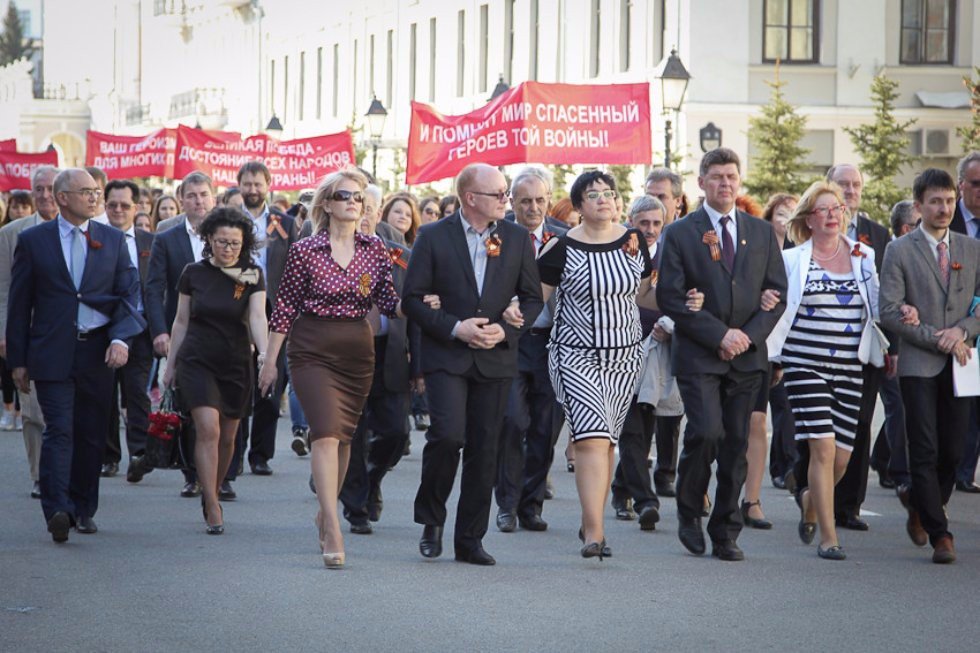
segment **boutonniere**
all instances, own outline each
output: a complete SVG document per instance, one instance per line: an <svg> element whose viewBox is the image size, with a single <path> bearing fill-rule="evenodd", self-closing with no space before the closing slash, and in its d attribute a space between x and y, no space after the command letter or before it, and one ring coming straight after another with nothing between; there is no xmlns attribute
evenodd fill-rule
<svg viewBox="0 0 980 653"><path fill-rule="evenodd" d="M151 254L150 250L143 250L139 252L140 259L141 258L149 258Z"/></svg>
<svg viewBox="0 0 980 653"><path fill-rule="evenodd" d="M720 261L721 257L721 253L719 243L719 238L717 232L713 230L706 231L703 235L702 240L704 244L708 245L711 258L712 261Z"/></svg>
<svg viewBox="0 0 980 653"><path fill-rule="evenodd" d="M548 243L556 234L552 232L545 231L542 233L541 244L542 247Z"/></svg>
<svg viewBox="0 0 980 653"><path fill-rule="evenodd" d="M962 270L962 264L958 262L952 262L951 265L951 269L955 271L959 271Z"/></svg>
<svg viewBox="0 0 980 653"><path fill-rule="evenodd" d="M652 270L650 275L651 285L655 286L657 284L659 276L659 270Z"/></svg>
<svg viewBox="0 0 980 653"><path fill-rule="evenodd" d="M407 264L401 257L404 251L402 248L397 247L393 247L389 249L389 255L393 264L398 266L404 269L407 269Z"/></svg>
<svg viewBox="0 0 980 653"><path fill-rule="evenodd" d="M90 249L97 250L102 247L102 243L94 239L91 234L91 229L84 230L84 232L88 245Z"/></svg>
<svg viewBox="0 0 980 653"><path fill-rule="evenodd" d="M867 255L860 250L860 243L855 243L850 255L854 257L858 257L867 258Z"/></svg>
<svg viewBox="0 0 980 653"><path fill-rule="evenodd" d="M639 251L639 245L638 238L636 233L631 233L629 237L622 247L622 250L630 256L635 257Z"/></svg>
<svg viewBox="0 0 980 653"><path fill-rule="evenodd" d="M365 297L369 296L371 294L372 276L368 273L363 273L360 277L358 281L358 289L361 295Z"/></svg>
<svg viewBox="0 0 980 653"><path fill-rule="evenodd" d="M495 233L493 233L485 240L485 244L487 252L487 256L491 258L500 256L502 242L499 236Z"/></svg>
<svg viewBox="0 0 980 653"><path fill-rule="evenodd" d="M271 213L268 218L267 235L271 235L275 230L282 239L288 239L288 236L281 224L281 218Z"/></svg>
<svg viewBox="0 0 980 653"><path fill-rule="evenodd" d="M869 234L860 234L857 239L863 244L870 247L872 244Z"/></svg>

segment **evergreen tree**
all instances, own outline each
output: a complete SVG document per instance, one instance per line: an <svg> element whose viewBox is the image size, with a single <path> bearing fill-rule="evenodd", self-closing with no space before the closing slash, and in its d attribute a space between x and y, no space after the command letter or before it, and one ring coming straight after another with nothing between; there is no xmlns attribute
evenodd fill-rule
<svg viewBox="0 0 980 653"><path fill-rule="evenodd" d="M787 84L779 79L779 67L777 63L774 81L765 81L772 90L769 103L760 108L761 115L750 117L748 136L756 147L757 154L751 159L750 174L744 183L745 190L764 204L773 193L784 192L800 193L806 188L807 182L802 173L806 166L805 157L809 154L809 150L800 146L800 142L805 133L806 117L797 114L794 107L786 100L782 89Z"/></svg>
<svg viewBox="0 0 980 653"><path fill-rule="evenodd" d="M899 96L896 90L898 82L887 78L883 73L873 79L871 86L871 96L874 109L875 119L873 123L845 129L862 160L861 169L865 183L862 198L862 208L874 219L886 225L891 207L898 201L907 198L908 192L897 187L894 178L904 166L912 163L913 157L908 150L908 128L915 123L916 119L900 122L893 115L895 99Z"/></svg>
<svg viewBox="0 0 980 653"><path fill-rule="evenodd" d="M568 181L569 175L573 175L574 171L571 165L562 164L550 165L553 176L552 203L559 200L568 196L566 188Z"/></svg>
<svg viewBox="0 0 980 653"><path fill-rule="evenodd" d="M606 170L609 175L613 177L616 183L617 190L622 199L624 212L628 210L632 195L632 182L631 178L634 167L631 165L609 165Z"/></svg>
<svg viewBox="0 0 980 653"><path fill-rule="evenodd" d="M11 1L3 21L3 30L0 34L0 66L4 66L25 57L30 57L31 49L27 46L23 32L23 28L15 2Z"/></svg>
<svg viewBox="0 0 980 653"><path fill-rule="evenodd" d="M958 127L956 131L962 140L962 146L964 154L974 151L980 151L980 65L974 68L978 79L975 81L970 77L964 77L963 82L971 97L971 109L972 119L970 124L962 127Z"/></svg>

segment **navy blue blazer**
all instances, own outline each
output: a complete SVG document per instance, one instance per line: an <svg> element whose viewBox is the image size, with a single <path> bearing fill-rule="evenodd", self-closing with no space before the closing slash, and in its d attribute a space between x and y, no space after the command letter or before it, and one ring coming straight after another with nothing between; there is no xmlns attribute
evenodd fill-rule
<svg viewBox="0 0 980 653"><path fill-rule="evenodd" d="M169 334L176 314L178 299L177 285L184 268L189 264L194 263L194 256L186 230L184 217L173 227L155 235L151 247L146 281L144 309L149 325L151 338L155 338L162 334Z"/></svg>
<svg viewBox="0 0 980 653"><path fill-rule="evenodd" d="M91 240L101 243L101 247L89 246L81 288L76 290L63 255L57 219L21 232L15 252L8 305L7 360L10 368L26 367L32 380L60 381L68 378L77 342L76 320L79 301L110 317L109 338L125 341L142 332L146 325L136 309L140 287L137 270L132 263L123 232L95 222L88 223Z"/></svg>

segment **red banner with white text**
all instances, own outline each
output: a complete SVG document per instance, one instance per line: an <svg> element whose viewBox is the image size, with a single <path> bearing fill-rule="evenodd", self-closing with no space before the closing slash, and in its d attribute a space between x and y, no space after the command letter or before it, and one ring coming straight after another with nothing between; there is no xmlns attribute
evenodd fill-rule
<svg viewBox="0 0 980 653"><path fill-rule="evenodd" d="M52 150L40 153L30 153L0 152L0 191L7 191L19 189L31 190L31 176L35 168L44 165L58 166L58 155L56 151Z"/></svg>
<svg viewBox="0 0 980 653"><path fill-rule="evenodd" d="M10 139L6 139L0 140L0 152L16 152L17 148L17 144L16 139L12 138Z"/></svg>
<svg viewBox="0 0 980 653"><path fill-rule="evenodd" d="M196 169L210 175L216 185L227 186L236 185L238 168L249 160L262 160L268 167L272 176L271 188L278 190L297 190L316 187L321 179L329 173L355 165L353 142L350 131L316 137L284 141L277 141L265 135L258 135L242 140L223 139L200 130L180 126L177 130L176 154L174 166L174 178L182 178Z"/></svg>
<svg viewBox="0 0 980 653"><path fill-rule="evenodd" d="M651 162L651 140L649 84L593 85L550 84L524 81L481 108L464 115L444 116L429 105L413 102L407 156L406 183L412 185L454 176L468 164L478 162L495 165L529 162L556 164L645 164Z"/></svg>
<svg viewBox="0 0 980 653"><path fill-rule="evenodd" d="M174 154L176 142L176 130L163 128L146 136L121 136L88 130L87 134L86 166L96 166L103 170L109 179L120 179L136 177L155 176L173 178Z"/></svg>

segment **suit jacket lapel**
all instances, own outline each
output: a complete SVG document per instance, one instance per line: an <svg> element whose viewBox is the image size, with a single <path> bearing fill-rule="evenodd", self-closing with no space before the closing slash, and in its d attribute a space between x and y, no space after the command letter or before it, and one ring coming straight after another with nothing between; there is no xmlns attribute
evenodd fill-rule
<svg viewBox="0 0 980 653"><path fill-rule="evenodd" d="M745 262L749 257L745 250L750 246L747 236L749 230L746 224L746 220L756 220L756 219L735 209L737 233L735 245L735 256L733 266L732 276L737 277L742 271L746 263Z"/></svg>
<svg viewBox="0 0 980 653"><path fill-rule="evenodd" d="M939 270L938 263L935 256L932 251L930 243L922 232L917 230L910 234L920 255L924 257L926 264L932 271L940 288L946 293L947 289L946 285Z"/></svg>
<svg viewBox="0 0 980 653"><path fill-rule="evenodd" d="M193 263L195 260L193 248L191 246L188 234L186 228L186 218L184 218L176 225L171 229L176 230L178 246L186 261Z"/></svg>
<svg viewBox="0 0 980 653"><path fill-rule="evenodd" d="M51 260L58 263L57 267L59 268L64 281L73 289L75 286L70 271L70 261L66 261L61 245L61 231L56 219L52 221L54 227L51 231L52 235L49 244L52 248L52 253Z"/></svg>
<svg viewBox="0 0 980 653"><path fill-rule="evenodd" d="M706 210L702 207L693 217L703 244L704 234L710 231L717 233L714 228ZM717 262L721 269L725 271L729 276L733 276L733 271L728 269L722 260ZM708 245L703 245L707 253ZM736 255L736 265L738 261L738 257ZM716 261L711 261L712 266ZM721 248L720 242L718 247ZM710 253L709 260L710 262Z"/></svg>
<svg viewBox="0 0 980 653"><path fill-rule="evenodd" d="M477 285L472 261L470 257L467 241L461 224L462 218L458 211L446 219L448 223L449 237L452 246L461 262L464 274L474 292L479 295L479 291Z"/></svg>
<svg viewBox="0 0 980 653"><path fill-rule="evenodd" d="M89 242L87 246L86 260L82 280L83 287L90 276L92 269L96 264L96 260L99 249L91 245L93 241L98 242L102 242L95 228L95 223L90 221L88 226L89 234Z"/></svg>

